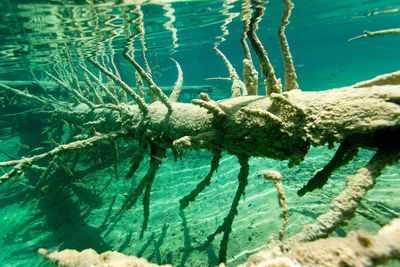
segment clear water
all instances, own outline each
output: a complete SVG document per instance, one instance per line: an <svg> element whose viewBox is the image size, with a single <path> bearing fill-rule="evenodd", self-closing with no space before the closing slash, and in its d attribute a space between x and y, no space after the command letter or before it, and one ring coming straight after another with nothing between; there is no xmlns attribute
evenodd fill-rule
<svg viewBox="0 0 400 267"><path fill-rule="evenodd" d="M62 171L53 177L44 196L37 195L27 198L40 173L32 170L16 184L0 186L0 213L2 220L0 227L0 266L46 266L37 253L37 248L58 249L76 249L95 248L98 252L117 250L126 254L141 256L157 263L169 263L175 266L216 266L221 235L204 251L182 252L183 248L201 244L222 222L230 207L237 185L238 164L235 156L224 154L218 171L213 177L210 185L182 212L179 208L179 200L193 189L207 175L212 156L208 151L185 152L183 160L175 162L170 151L157 174L151 193L149 226L142 239L139 238L143 217L143 209L140 202L120 217L117 212L124 200L123 194L130 192L146 172L149 165L149 158L145 159L132 180L116 178L112 163L85 172L85 160L78 161L72 178ZM366 30L372 31L400 27L400 5L397 0L383 1L350 0L334 1L310 1L300 0L295 2L290 24L286 30L298 76L298 82L302 90L316 91L345 86L399 69L400 55L400 34L346 41ZM108 56L114 53L114 61L124 81L134 85L133 69L121 56L126 40L121 10L135 7L133 3L125 4L105 1L94 6L82 1L2 1L0 5L0 81L33 81L33 75L42 80L50 80L43 72L66 59L65 47L69 48L73 61L95 54ZM223 63L212 48L217 43L241 76L242 52L239 39L242 29L240 18L241 1L153 1L141 5L145 30L146 55L156 83L163 88L174 85L177 74L173 58L179 62L184 74L184 86L211 86L210 96L215 100L230 97L230 84L226 82L204 80L213 77L227 77L228 73ZM250 162L250 175L245 197L241 200L228 245L228 266L244 262L250 253L254 253L263 247L271 234L276 235L281 225L280 212L273 185L264 181L262 171L270 169L280 170L284 177L284 184L290 210L287 235L291 236L328 209L329 203L343 188L346 176L353 174L370 159L372 152L364 150L348 165L335 172L325 187L299 198L296 193L310 178L316 170L323 167L336 151L321 147L311 149L306 158L299 166L289 169L286 162L253 157ZM374 189L369 192L356 216L348 226L339 228L333 235L343 236L352 229L363 229L373 233L393 218L400 215L400 165L396 164L385 169ZM1 90L0 95L3 104L0 108L0 161L17 159L31 154L33 149L42 146L51 147L41 134L43 126L31 121L19 121L8 116L16 111L10 103L6 105ZM268 4L258 34L270 56L278 77L283 77L283 67L276 35L282 8L280 1L273 0ZM118 170L121 176L129 170L129 157L137 145L133 142L126 144L121 141ZM179 101L188 102L198 96L198 92L183 91ZM108 155L87 152L88 163ZM141 54L139 35L134 42L136 53ZM68 133L68 126L61 123L60 131L65 131L65 143ZM130 19L137 20L137 15L130 13Z"/></svg>

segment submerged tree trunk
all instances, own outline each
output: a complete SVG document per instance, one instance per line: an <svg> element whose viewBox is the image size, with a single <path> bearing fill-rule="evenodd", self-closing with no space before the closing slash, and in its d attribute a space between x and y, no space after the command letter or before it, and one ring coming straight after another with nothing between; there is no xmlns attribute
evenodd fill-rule
<svg viewBox="0 0 400 267"><path fill-rule="evenodd" d="M319 92L309 92L294 90L281 94L271 94L271 96L244 96L213 102L221 111L220 115L213 114L209 109L186 103L172 103L172 111L168 111L167 107L158 101L148 105L148 113L142 114L136 105L122 105L124 112L107 108L91 109L83 103L73 111L58 111L58 115L69 122L81 125L91 121L99 133L117 131L123 127L124 132L117 135L159 145L161 147L177 149L181 151L185 149L202 149L226 151L230 154L265 157L281 160L290 160L289 165L297 164L301 162L311 145L318 146L326 144L341 143L346 140L358 147L376 148L381 147L399 147L398 135L400 130L400 85L376 85L368 87L347 87ZM1 166L15 165L2 162Z"/></svg>
<svg viewBox="0 0 400 267"><path fill-rule="evenodd" d="M143 138L150 142L155 142L162 146L170 147L172 144L183 149L218 149L232 154L265 157L281 160L290 159L292 164L296 164L301 161L311 145L318 146L326 144L340 143L347 139L352 139L356 146L377 147L392 145L398 146L398 140L393 138L400 128L400 85L385 85L365 88L348 87L320 92L307 92L295 90L282 94L273 94L269 97L263 96L245 96L233 98L216 102L223 112L223 116L216 116L211 114L205 109L192 104L174 103L171 114L159 101L149 105L149 112L145 115L135 111L130 123L132 127L135 138Z"/></svg>

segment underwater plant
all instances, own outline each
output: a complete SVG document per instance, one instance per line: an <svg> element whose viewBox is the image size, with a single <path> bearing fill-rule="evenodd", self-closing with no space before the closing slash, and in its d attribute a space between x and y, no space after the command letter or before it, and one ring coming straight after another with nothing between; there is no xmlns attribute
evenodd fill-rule
<svg viewBox="0 0 400 267"><path fill-rule="evenodd" d="M128 211L142 197L143 217L141 238L149 226L151 189L168 150L172 151L175 160L184 160L184 150L209 150L213 155L208 175L187 195L180 200L180 208L185 210L209 184L220 163L221 153L226 152L237 157L240 169L237 179L237 189L224 220L200 245L182 249L186 251L206 250L221 233L218 258L221 263L227 262L228 243L239 203L245 193L249 172L249 158L262 157L280 160L289 160L289 168L302 162L311 147L339 144L337 151L329 163L315 174L297 194L301 196L325 185L333 171L347 164L357 155L359 147L376 151L366 166L359 169L356 175L348 177L344 191L333 200L328 211L318 217L313 224L305 226L302 232L284 239L284 233L287 222L287 206L280 173L269 171L264 174L265 179L273 180L279 192L278 198L284 224L279 233L279 241L269 245L270 255L257 255L245 266L251 266L276 257L291 257L301 264L314 264L301 249L312 242L327 237L340 226L350 221L368 190L372 189L376 180L386 166L398 161L400 156L400 71L383 75L346 87L317 92L301 91L285 32L294 4L289 0L282 0L283 8L281 23L278 29L278 39L285 68L284 87L276 75L267 53L257 35L258 25L265 12L264 2L257 0L243 0L241 15L243 30L240 41L243 49L243 79L216 44L213 48L228 68L229 78L215 78L229 80L232 84L230 98L215 101L204 91L189 103L178 102L183 84L183 72L178 62L174 59L178 73L178 78L169 96L154 81L152 71L146 59L141 4L120 7L126 39L123 56L134 69L136 87L132 88L122 78L115 64L113 53L109 56L94 52L88 57L74 61L69 48L65 46L61 52L67 60L57 62L45 75L52 81L39 80L35 81L45 91L37 95L18 89L12 84L0 83L1 91L29 102L27 111L21 111L20 115L33 114L53 142L39 152L20 159L0 162L5 171L0 178L0 184L18 182L30 171L39 172L39 177L32 189L32 197L39 196L37 202L45 195L49 185L60 170L72 176L80 156L88 161L92 172L101 164L113 165L117 178L120 153L131 157L129 170L124 176L131 179L149 152L150 162L146 173L127 196L118 214ZM379 253L372 253L374 248L387 241L386 231L398 233L398 218L383 228L376 238L359 232L356 239L370 250L365 253L365 265L400 256L399 242L394 241ZM265 80L265 95L259 95L257 70L250 51L254 52L259 62L259 69ZM52 263L63 265L63 259L58 252L54 254L42 249L40 253ZM142 47L142 65L138 63L133 43L138 38ZM105 145L108 149L101 162L96 162L97 154ZM62 88L63 92L57 96L52 88ZM96 5L90 1L91 11L96 14ZM74 182L82 187L86 185L80 181ZM329 251L330 244L321 247ZM130 19L130 14L135 14L135 20ZM118 146L119 141L129 146ZM317 246L306 251L317 251ZM55 141L64 139L62 145ZM130 32L133 23L135 33Z"/></svg>

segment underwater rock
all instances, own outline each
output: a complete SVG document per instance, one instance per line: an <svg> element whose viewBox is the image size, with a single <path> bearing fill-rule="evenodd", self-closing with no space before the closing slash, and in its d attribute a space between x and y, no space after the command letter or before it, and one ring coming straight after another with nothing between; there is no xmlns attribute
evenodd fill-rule
<svg viewBox="0 0 400 267"><path fill-rule="evenodd" d="M350 266L374 266L377 264L383 263L389 259L400 258L400 219L398 218L393 220L390 224L382 228L376 235L372 235L362 230L350 232L346 237L342 238L332 237L304 243L297 244L290 249L290 251L282 255L275 247L262 251L249 257L249 261L240 266L244 267L265 266L275 266L273 265L263 265L276 258L283 256L287 257L305 266L312 267L323 266L327 267ZM290 266L288 265L277 265L280 266Z"/></svg>
<svg viewBox="0 0 400 267"><path fill-rule="evenodd" d="M97 266L100 267L112 266L139 267L151 267L162 266L167 267L172 265L160 265L149 263L146 259L140 258L133 256L127 256L121 253L114 251L107 251L99 255L95 250L91 249L86 249L80 252L74 250L68 249L58 252L57 250L52 252L48 250L41 248L38 252L44 259L54 266L73 267Z"/></svg>

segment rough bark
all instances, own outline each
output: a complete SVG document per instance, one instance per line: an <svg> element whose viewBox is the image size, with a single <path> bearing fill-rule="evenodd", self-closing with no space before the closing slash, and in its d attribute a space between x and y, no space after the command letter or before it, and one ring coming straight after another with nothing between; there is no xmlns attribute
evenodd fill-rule
<svg viewBox="0 0 400 267"><path fill-rule="evenodd" d="M316 146L337 142L341 143L349 138L357 142L356 146L371 147L379 147L391 145L399 146L398 141L394 138L400 127L400 85L384 85L365 88L348 87L319 92L307 92L295 90L282 94L273 94L269 97L261 96L244 96L216 102L225 114L221 117L214 117L203 108L190 104L174 103L171 114L159 101L148 106L149 112L145 115L132 111L133 116L131 122L134 127L134 133L149 140L153 140L164 146L174 145L186 149L210 149L215 148L237 155L244 155L266 157L281 160L291 159L291 163L297 164L301 161L311 145Z"/></svg>
<svg viewBox="0 0 400 267"><path fill-rule="evenodd" d="M118 131L122 128L126 129L125 137L142 140L148 143L154 143L164 148L221 150L236 155L267 157L279 160L290 160L289 165L297 164L302 161L310 146L338 143L350 140L355 146L372 148L387 147L395 148L400 146L398 139L400 124L400 85L374 85L367 87L348 87L318 92L308 92L294 90L280 94L273 93L269 96L244 96L218 101L214 103L222 111L220 116L210 114L208 110L193 104L171 103L171 110L158 101L147 106L148 112L140 113L137 105L120 104L118 109L106 107L94 108L81 104L72 111L64 110L56 110L60 117L70 122L82 125L86 122L103 121L95 129L100 132Z"/></svg>

